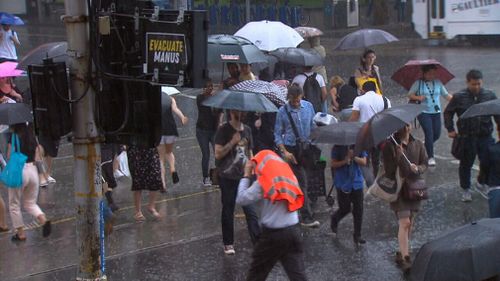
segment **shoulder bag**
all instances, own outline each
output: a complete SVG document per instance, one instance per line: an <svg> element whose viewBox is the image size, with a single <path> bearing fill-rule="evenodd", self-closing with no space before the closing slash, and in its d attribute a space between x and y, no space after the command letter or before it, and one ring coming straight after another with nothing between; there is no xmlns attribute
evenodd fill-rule
<svg viewBox="0 0 500 281"><path fill-rule="evenodd" d="M20 146L19 139L17 135L13 133L11 137L11 145L12 151L10 157L4 170L0 174L0 182L4 184L7 188L21 188L23 179L22 177L23 173L23 169L28 157L24 154L20 152Z"/></svg>
<svg viewBox="0 0 500 281"><path fill-rule="evenodd" d="M428 193L426 184L424 179L411 180L405 179L403 184L402 191L402 195L403 199L410 201L419 201L428 199Z"/></svg>
<svg viewBox="0 0 500 281"><path fill-rule="evenodd" d="M392 179L387 176L382 165L379 170L378 174L374 182L369 188L367 193L373 195L378 198L390 203L395 202L398 198L402 185L402 181L399 174L399 166L396 170L395 175L396 173L396 178Z"/></svg>

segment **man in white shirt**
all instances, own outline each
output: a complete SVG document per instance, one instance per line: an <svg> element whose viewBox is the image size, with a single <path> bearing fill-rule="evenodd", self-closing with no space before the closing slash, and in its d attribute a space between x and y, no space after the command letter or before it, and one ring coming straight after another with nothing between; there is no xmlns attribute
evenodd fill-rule
<svg viewBox="0 0 500 281"><path fill-rule="evenodd" d="M352 112L349 121L354 122L366 122L376 114L386 109L391 107L390 101L385 97L376 93L376 84L372 81L367 81L362 86L361 91L362 95L354 98ZM380 163L380 151L378 147L374 147L370 153L371 162L373 169L373 175L366 174L364 169L364 176L367 186L371 186L371 179L377 176L378 170Z"/></svg>
<svg viewBox="0 0 500 281"><path fill-rule="evenodd" d="M302 89L304 91L305 99L313 104L316 112L318 112L318 107L313 100L308 97L310 93L305 93L304 85L308 77L313 76L311 75L316 75L316 80L319 85L321 93L319 98L318 96L318 101L322 102L321 107L321 111L326 113L326 103L327 93L326 84L322 76L313 71L313 66L305 66L303 70L304 72L299 74L295 76L292 82L298 84Z"/></svg>
<svg viewBox="0 0 500 281"><path fill-rule="evenodd" d="M376 84L372 81L368 81L363 84L362 89L362 95L355 98L353 102L352 114L349 121L362 122L367 122L371 117L387 108L391 108L391 104L389 100L383 96L376 93Z"/></svg>
<svg viewBox="0 0 500 281"><path fill-rule="evenodd" d="M10 25L2 24L2 28L0 28L0 63L6 61L17 61L18 59L16 51L16 45L20 47L20 43L16 32L12 30Z"/></svg>

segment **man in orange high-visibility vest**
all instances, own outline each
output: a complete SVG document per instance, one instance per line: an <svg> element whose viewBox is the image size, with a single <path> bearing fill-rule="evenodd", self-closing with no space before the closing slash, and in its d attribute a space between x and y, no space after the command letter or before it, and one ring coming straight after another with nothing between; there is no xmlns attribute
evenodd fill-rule
<svg viewBox="0 0 500 281"><path fill-rule="evenodd" d="M262 231L253 251L251 266L246 280L265 280L269 273L277 262L281 262L290 280L307 280L303 258L303 246L297 210L301 208L304 202L304 195L290 166L275 153L270 150L263 150L248 162L245 167L244 176L239 183L236 203L243 206L252 204L259 201L262 205L260 221ZM258 179L251 184L251 178L254 174Z"/></svg>

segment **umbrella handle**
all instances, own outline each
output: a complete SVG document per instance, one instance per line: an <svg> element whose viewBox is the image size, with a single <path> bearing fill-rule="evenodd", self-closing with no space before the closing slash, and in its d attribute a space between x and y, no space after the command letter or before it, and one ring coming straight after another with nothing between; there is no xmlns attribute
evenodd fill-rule
<svg viewBox="0 0 500 281"><path fill-rule="evenodd" d="M402 154L407 162L411 165L412 164L411 162L405 154L403 151ZM392 134L391 137L391 138L394 143L394 144L399 145L395 139L394 138Z"/></svg>

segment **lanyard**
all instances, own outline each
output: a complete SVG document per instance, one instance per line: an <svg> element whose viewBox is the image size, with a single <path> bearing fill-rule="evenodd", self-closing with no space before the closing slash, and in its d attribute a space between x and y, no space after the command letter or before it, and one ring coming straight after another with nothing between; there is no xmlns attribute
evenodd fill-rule
<svg viewBox="0 0 500 281"><path fill-rule="evenodd" d="M435 88L435 84L433 80L432 83L432 91L428 84L426 80L424 83L424 84L426 87L431 97L432 101L435 104L436 103L434 97Z"/></svg>

